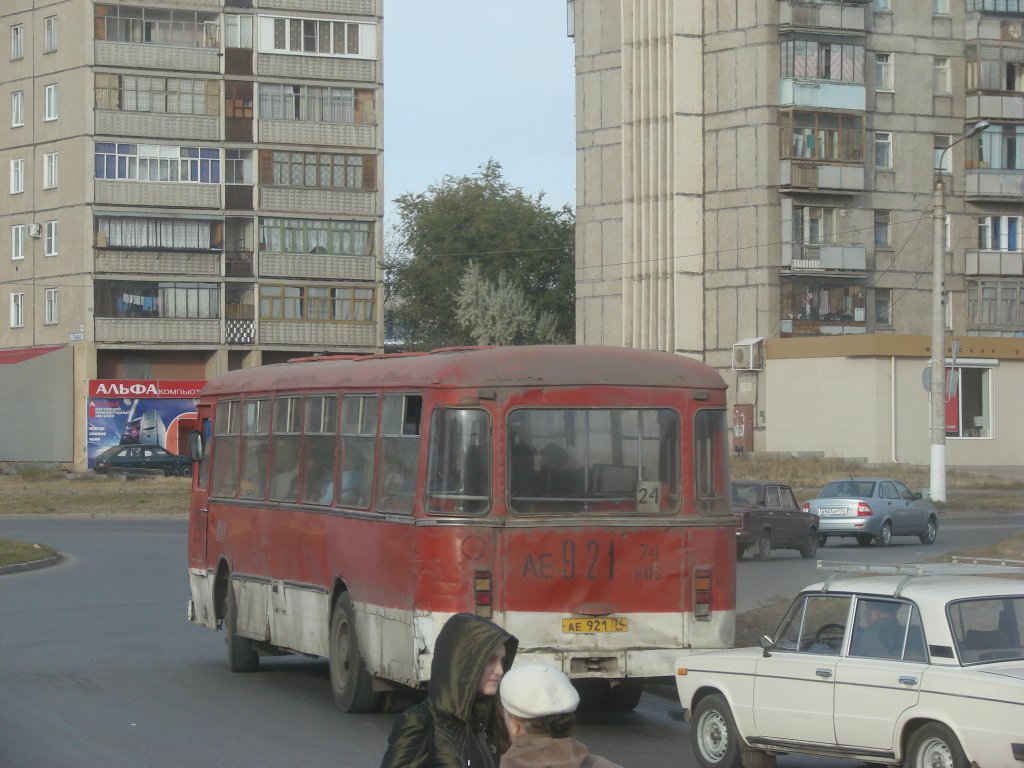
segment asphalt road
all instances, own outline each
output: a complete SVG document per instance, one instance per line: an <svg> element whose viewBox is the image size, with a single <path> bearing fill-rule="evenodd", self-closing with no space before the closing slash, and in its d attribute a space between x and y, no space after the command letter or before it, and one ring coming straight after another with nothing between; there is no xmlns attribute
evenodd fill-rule
<svg viewBox="0 0 1024 768"><path fill-rule="evenodd" d="M90 519L55 516L32 518L0 518L0 536L47 543L66 555L64 562L48 569L0 576L0 768L164 768L236 766L332 766L372 768L378 765L394 715L344 715L333 708L325 662L298 658L264 659L257 674L231 674L225 668L223 635L188 624L184 613L187 590L184 519ZM669 695L645 694L637 711L623 715L581 714L578 736L595 752L626 766L686 768L695 765L688 744L688 725L671 720L667 714L679 704ZM780 551L772 561L740 563L740 604L751 601L754 586L778 593L814 580L813 562ZM939 541L948 547L1024 529L1024 514L944 525ZM921 546L897 544L889 548L829 546L822 552L828 556L914 559ZM857 763L785 756L778 766L853 766ZM937 543L927 554L941 552Z"/></svg>

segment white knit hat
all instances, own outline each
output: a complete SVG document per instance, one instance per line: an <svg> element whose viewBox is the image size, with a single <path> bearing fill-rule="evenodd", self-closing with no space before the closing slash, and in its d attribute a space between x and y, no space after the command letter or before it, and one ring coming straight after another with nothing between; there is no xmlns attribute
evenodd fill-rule
<svg viewBox="0 0 1024 768"><path fill-rule="evenodd" d="M579 695L565 674L556 668L541 664L530 664L515 667L504 675L500 684L500 695L502 704L508 713L520 719L530 719L574 712L579 704Z"/></svg>

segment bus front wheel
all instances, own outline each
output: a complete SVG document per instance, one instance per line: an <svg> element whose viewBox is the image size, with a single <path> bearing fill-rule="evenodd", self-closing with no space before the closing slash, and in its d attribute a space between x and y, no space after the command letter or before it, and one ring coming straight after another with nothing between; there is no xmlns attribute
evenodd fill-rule
<svg viewBox="0 0 1024 768"><path fill-rule="evenodd" d="M331 619L329 657L331 683L335 702L344 712L370 712L375 708L377 696L373 689L373 679L360 650L356 631L354 607L349 592L343 592L336 599Z"/></svg>
<svg viewBox="0 0 1024 768"><path fill-rule="evenodd" d="M225 622L228 666L231 672L252 672L258 668L259 657L252 640L237 634L238 612L237 599L229 577L227 587L227 601Z"/></svg>

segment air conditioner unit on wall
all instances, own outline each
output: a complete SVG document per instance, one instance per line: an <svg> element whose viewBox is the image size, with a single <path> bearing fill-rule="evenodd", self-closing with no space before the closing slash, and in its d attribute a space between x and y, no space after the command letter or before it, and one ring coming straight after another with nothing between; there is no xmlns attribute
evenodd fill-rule
<svg viewBox="0 0 1024 768"><path fill-rule="evenodd" d="M758 371L764 369L764 337L754 337L741 340L733 344L732 370L743 371Z"/></svg>
<svg viewBox="0 0 1024 768"><path fill-rule="evenodd" d="M28 225L27 232L30 237L37 238L41 237L42 233L42 225L37 223L33 223Z"/></svg>

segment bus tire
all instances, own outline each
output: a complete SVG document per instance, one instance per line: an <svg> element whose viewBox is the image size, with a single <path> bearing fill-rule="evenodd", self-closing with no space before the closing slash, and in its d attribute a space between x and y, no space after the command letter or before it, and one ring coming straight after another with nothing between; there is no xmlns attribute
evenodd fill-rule
<svg viewBox="0 0 1024 768"><path fill-rule="evenodd" d="M232 672L244 673L256 671L259 664L259 657L252 639L240 636L236 633L238 609L234 589L229 577L227 588L227 602L225 620L228 668Z"/></svg>
<svg viewBox="0 0 1024 768"><path fill-rule="evenodd" d="M343 711L353 713L374 711L378 694L373 691L373 680L359 647L355 626L355 613L350 594L343 591L336 600L331 618L329 646L329 664L332 690L336 704Z"/></svg>
<svg viewBox="0 0 1024 768"><path fill-rule="evenodd" d="M617 685L613 683L610 688L604 702L605 709L614 712L628 712L633 711L640 701L644 687L641 680L622 680Z"/></svg>

